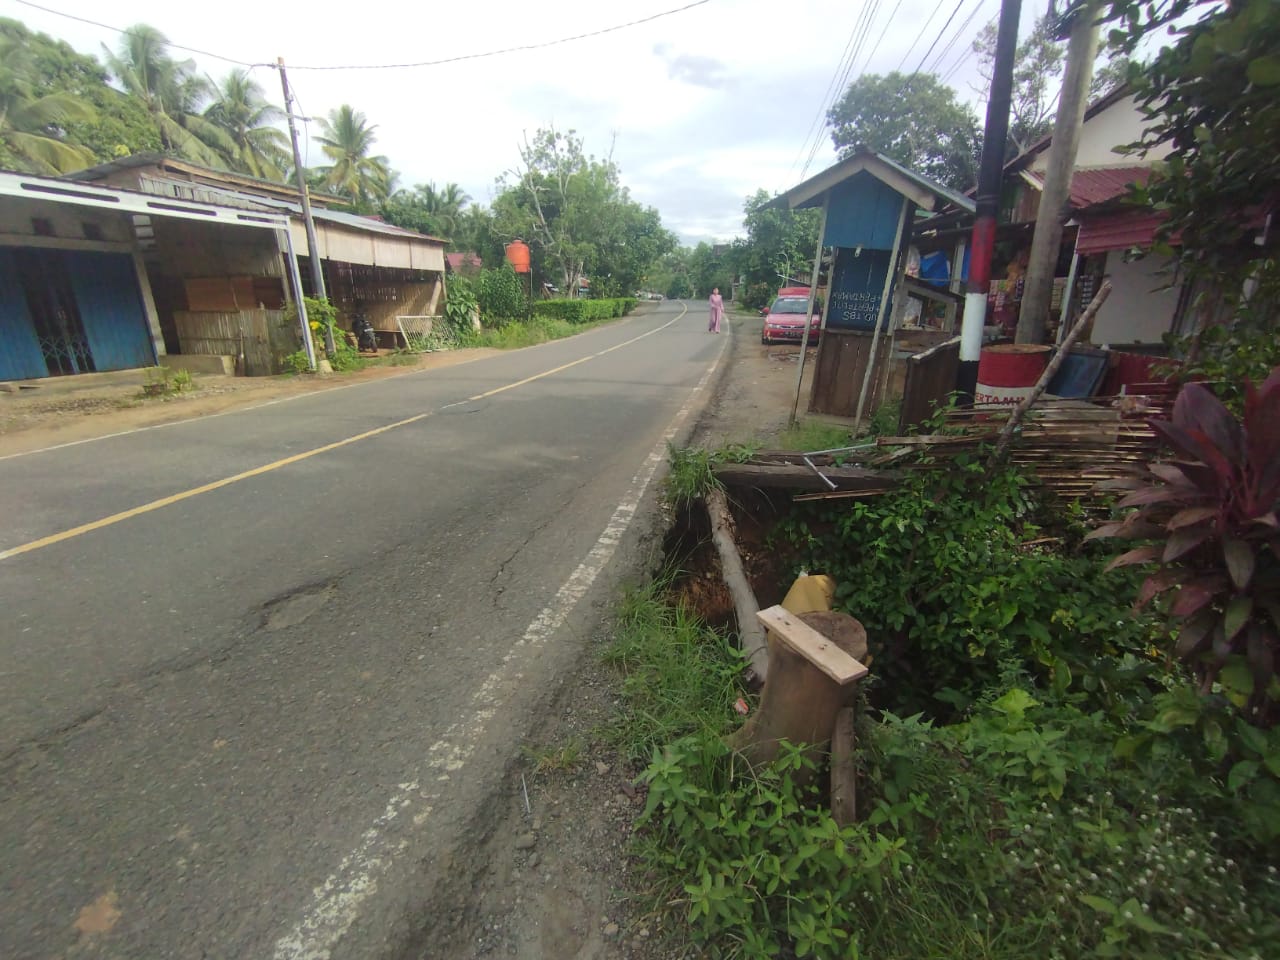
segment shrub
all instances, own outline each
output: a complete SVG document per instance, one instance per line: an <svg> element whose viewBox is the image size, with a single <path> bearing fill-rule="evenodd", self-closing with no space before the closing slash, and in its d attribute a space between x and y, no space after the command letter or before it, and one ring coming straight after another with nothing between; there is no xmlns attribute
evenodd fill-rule
<svg viewBox="0 0 1280 960"><path fill-rule="evenodd" d="M604 299L558 299L541 301L535 304L533 310L535 316L566 320L573 323L587 323L624 316L634 308L638 301L633 296Z"/></svg>
<svg viewBox="0 0 1280 960"><path fill-rule="evenodd" d="M482 317L487 324L491 318L513 318L525 315L527 299L523 283L510 264L504 263L500 268L482 270L475 282L475 294Z"/></svg>
<svg viewBox="0 0 1280 960"><path fill-rule="evenodd" d="M470 333L472 329L472 321L479 306L473 285L466 277L455 276L449 283L444 311L446 320L456 337Z"/></svg>
<svg viewBox="0 0 1280 960"><path fill-rule="evenodd" d="M1065 690L1076 677L1114 670L1115 656L1128 652L1144 659L1154 628L1153 617L1132 618L1123 598L1136 581L1128 572L1108 573L1083 549L1055 549L1055 544L1042 544L1042 509L1018 472L989 473L981 458L961 458L941 468L909 471L895 492L845 505L797 505L779 530L797 552L797 568L828 573L837 580L837 606L861 620L869 633L876 673L896 711L946 717L949 707L962 709L1007 675L1029 669Z"/></svg>
<svg viewBox="0 0 1280 960"><path fill-rule="evenodd" d="M1198 384L1185 385L1175 403L1172 422L1150 421L1153 427L1178 458L1171 462L1149 464L1131 479L1112 482L1109 487L1129 491L1117 506L1137 508L1121 521L1100 527L1089 536L1156 540L1115 558L1112 567L1157 561L1161 567L1145 579L1136 599L1139 607L1168 594L1167 610L1178 626L1175 654L1193 665L1206 691L1232 657L1243 657L1252 673L1251 711L1261 721L1280 650L1280 377L1278 367L1259 389L1246 385L1243 420L1237 420L1209 390Z"/></svg>

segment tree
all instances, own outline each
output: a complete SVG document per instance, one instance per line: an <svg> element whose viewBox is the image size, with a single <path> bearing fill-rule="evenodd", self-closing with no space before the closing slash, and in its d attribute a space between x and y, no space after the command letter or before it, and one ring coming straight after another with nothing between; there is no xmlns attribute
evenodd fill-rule
<svg viewBox="0 0 1280 960"><path fill-rule="evenodd" d="M1037 20L1032 32L1018 47L1015 60L1009 129L1007 159L1012 159L1051 133L1065 61L1065 46L1056 37L1057 20L1042 16ZM1100 48L1090 88L1090 99L1101 96L1128 79L1129 59L1110 50L1105 45ZM990 86L997 34L997 23L993 21L985 26L971 46L979 58L979 72L985 82L984 99Z"/></svg>
<svg viewBox="0 0 1280 960"><path fill-rule="evenodd" d="M205 109L204 117L224 131L234 148L226 158L231 169L264 179L283 180L283 170L288 164L285 133L273 124L285 117L283 111L266 101L261 84L252 79L247 70L232 70L216 87L215 100Z"/></svg>
<svg viewBox="0 0 1280 960"><path fill-rule="evenodd" d="M732 288L732 269L725 256L716 252L716 248L705 242L700 242L689 255L689 279L695 296L708 297L714 288L719 288L727 298Z"/></svg>
<svg viewBox="0 0 1280 960"><path fill-rule="evenodd" d="M85 147L67 143L62 136L62 125L71 120L90 120L93 116L93 108L69 93L39 94L33 81L34 69L30 54L11 37L0 37L0 159L7 165L37 173L58 174L85 167L92 162L92 154Z"/></svg>
<svg viewBox="0 0 1280 960"><path fill-rule="evenodd" d="M227 157L234 153L235 145L226 132L201 114L202 107L211 98L212 84L196 74L194 61L175 61L168 55L168 39L158 29L139 23L123 34L117 54L103 47L107 67L128 94L140 100L149 112L158 131L163 149L199 163L217 167L224 166Z"/></svg>
<svg viewBox="0 0 1280 960"><path fill-rule="evenodd" d="M852 83L827 115L833 142L844 158L860 146L882 154L915 171L956 189L966 189L974 184L982 145L978 118L970 107L957 99L955 91L931 75L891 73L886 76L865 74Z"/></svg>
<svg viewBox="0 0 1280 960"><path fill-rule="evenodd" d="M326 188L333 193L348 198L358 207L369 207L388 196L393 175L386 157L370 155L377 138L374 132L378 126L369 124L365 115L348 104L344 104L335 110L331 110L327 119L320 119L321 135L316 138L325 154L333 163L322 169Z"/></svg>
<svg viewBox="0 0 1280 960"><path fill-rule="evenodd" d="M748 236L735 242L732 261L735 273L746 282L743 300L749 307L760 307L769 303L785 277L800 279L807 285L817 240L819 212L815 210L793 211L785 207L772 206L773 199L765 190L760 190L746 199L744 205L744 226Z"/></svg>
<svg viewBox="0 0 1280 960"><path fill-rule="evenodd" d="M648 266L665 250L674 246L675 239L661 230L657 213L644 213L620 184L618 167L610 158L598 159L585 153L582 141L572 129L565 134L550 128L538 130L532 139L526 138L520 149L520 166L498 179L501 190L493 205L495 235L505 239L523 238L531 244L535 275L551 279L565 291L576 289L579 278L590 275L606 281L592 289L609 289L634 284Z"/></svg>
<svg viewBox="0 0 1280 960"><path fill-rule="evenodd" d="M29 94L37 98L53 95L64 95L90 108L89 113L63 116L56 124L55 137L67 145L84 147L91 153L86 162L105 161L133 153L161 150L159 134L150 115L141 102L110 87L106 71L96 59L77 52L68 44L41 33L31 31L18 21L0 18L0 46L7 50L0 62L12 70L20 70L20 57L28 64L20 71L29 87Z"/></svg>
<svg viewBox="0 0 1280 960"><path fill-rule="evenodd" d="M1040 17L1030 35L1018 46L1015 57L1006 160L1018 155L1051 132L1065 57L1065 46L1054 38L1054 22L1047 17ZM993 20L985 26L971 46L979 57L979 72L990 89L998 29Z"/></svg>

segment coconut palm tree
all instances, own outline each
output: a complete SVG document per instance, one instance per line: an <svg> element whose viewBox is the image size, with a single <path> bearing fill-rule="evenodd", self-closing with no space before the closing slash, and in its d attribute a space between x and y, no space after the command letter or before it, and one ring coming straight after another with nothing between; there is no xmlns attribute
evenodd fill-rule
<svg viewBox="0 0 1280 960"><path fill-rule="evenodd" d="M39 96L32 80L34 68L33 62L21 45L12 40L0 40L0 161L32 173L62 174L93 164L93 155L86 147L66 142L59 136L61 125L68 122L93 120L95 113L92 107L70 94L56 93Z"/></svg>
<svg viewBox="0 0 1280 960"><path fill-rule="evenodd" d="M327 190L349 198L358 206L368 206L388 196L393 178L387 158L383 156L371 156L370 152L377 138L374 133L378 126L369 124L364 114L345 104L330 112L328 118L319 120L322 133L316 138L325 154L333 163L323 169Z"/></svg>
<svg viewBox="0 0 1280 960"><path fill-rule="evenodd" d="M235 142L221 127L201 115L202 107L212 96L212 83L196 74L194 61L175 61L169 55L167 38L158 29L140 23L123 33L118 54L104 47L104 59L109 70L129 94L139 99L151 113L165 150L211 166L225 166L236 150Z"/></svg>
<svg viewBox="0 0 1280 960"><path fill-rule="evenodd" d="M286 134L272 124L284 118L283 111L267 102L261 85L252 79L247 70L232 70L215 88L215 100L204 110L204 118L219 127L234 144L234 150L226 157L233 170L265 179L283 180L283 170L287 165Z"/></svg>

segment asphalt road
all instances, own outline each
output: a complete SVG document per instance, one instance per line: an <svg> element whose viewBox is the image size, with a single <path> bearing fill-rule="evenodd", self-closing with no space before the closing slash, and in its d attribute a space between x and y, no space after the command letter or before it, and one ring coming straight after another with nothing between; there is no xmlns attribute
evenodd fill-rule
<svg viewBox="0 0 1280 960"><path fill-rule="evenodd" d="M669 302L620 323L567 340L459 366L352 386L224 415L0 461L0 957L267 958L274 960L394 957L430 941L432 895L459 870L484 802L509 774L518 743L556 680L576 661L635 558L666 436L688 428L710 389L725 338L707 335L702 314Z"/></svg>

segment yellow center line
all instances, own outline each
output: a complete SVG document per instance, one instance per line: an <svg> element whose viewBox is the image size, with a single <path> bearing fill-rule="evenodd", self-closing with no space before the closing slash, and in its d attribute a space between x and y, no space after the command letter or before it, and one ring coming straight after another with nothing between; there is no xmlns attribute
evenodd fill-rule
<svg viewBox="0 0 1280 960"><path fill-rule="evenodd" d="M434 411L428 411L376 428L239 473L149 502L0 552L1 561L50 546L163 508L302 461L423 420L434 415ZM686 305L684 310L670 322L615 346L521 380L469 398L470 401L479 400L552 375L630 344L669 327L688 313Z"/></svg>

